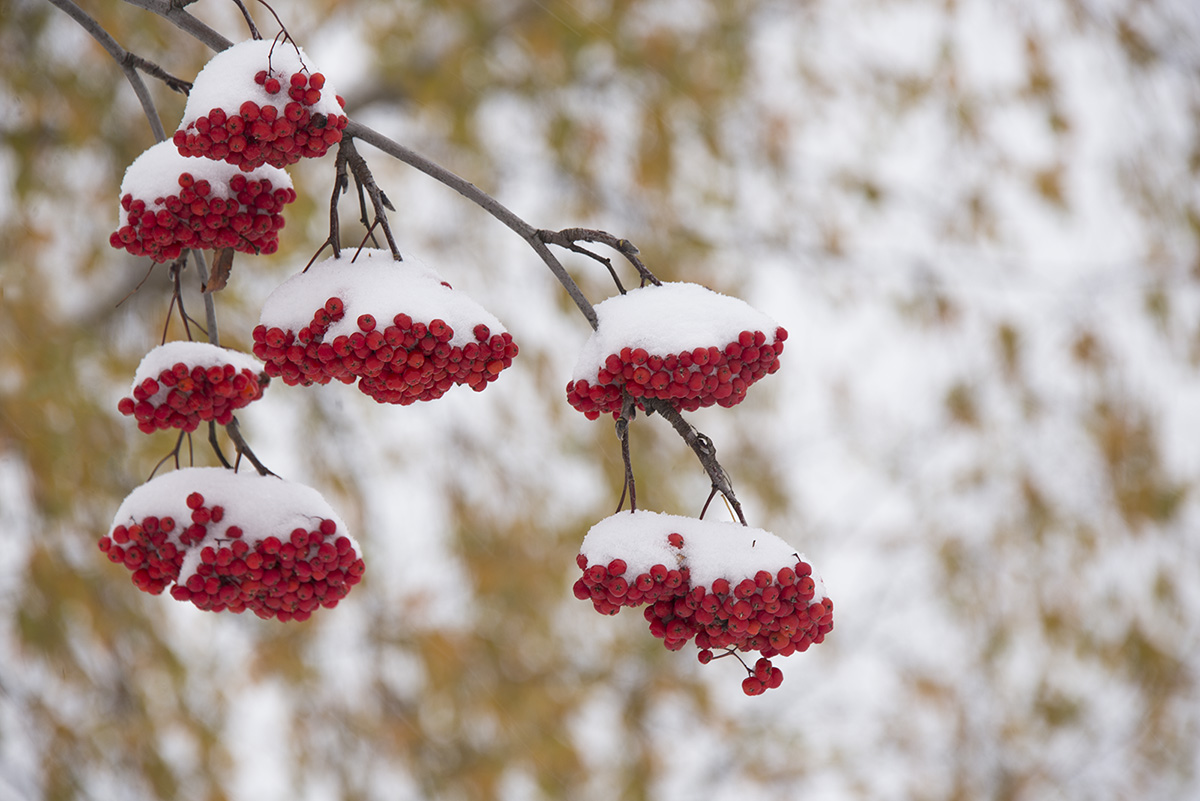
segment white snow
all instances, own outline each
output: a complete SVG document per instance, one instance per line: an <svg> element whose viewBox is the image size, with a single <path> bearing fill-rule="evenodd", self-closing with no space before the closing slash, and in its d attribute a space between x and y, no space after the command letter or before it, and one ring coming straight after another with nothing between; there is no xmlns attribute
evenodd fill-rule
<svg viewBox="0 0 1200 801"><path fill-rule="evenodd" d="M265 178L270 180L273 189L294 187L286 171L269 165L263 165L249 172L244 171L235 165L202 157L189 157L181 155L172 141L166 140L150 147L129 165L122 180L119 197L129 194L145 202L149 211L163 207L157 200L179 195L181 188L178 181L180 174L190 173L196 181L206 180L211 188L208 197L230 198L236 194L230 189L229 182L234 175L243 175L249 181L260 181ZM124 223L127 213L120 208L118 218Z"/></svg>
<svg viewBox="0 0 1200 801"><path fill-rule="evenodd" d="M308 108L312 114L339 115L345 113L336 99L336 91L325 73L315 67L304 51L290 43L271 40L247 40L233 46L214 56L197 75L193 83L179 128L184 130L199 117L207 116L212 109L220 108L229 116L238 114L240 106L248 100L260 106L273 105L281 110L291 100L287 93L291 75L298 72L306 74L321 72L326 78L319 101ZM269 69L270 75L280 81L282 88L278 94L271 95L253 79L259 71Z"/></svg>
<svg viewBox="0 0 1200 801"><path fill-rule="evenodd" d="M137 368L131 387L131 392L147 378L157 381L163 371L172 369L176 363L184 363L190 369L198 366L206 369L215 366L233 365L238 372L248 369L257 374L263 372L263 364L252 355L203 342L173 341L154 348L145 355ZM170 391L170 387L160 386L160 391L147 400L157 404Z"/></svg>
<svg viewBox="0 0 1200 801"><path fill-rule="evenodd" d="M666 356L701 347L723 347L736 340L742 331L763 331L769 343L773 344L778 323L740 299L719 293L697 284L679 282L639 288L612 297L594 306L600 324L581 349L572 377L576 380L593 380L608 355L620 352L623 347L643 348L651 355Z"/></svg>
<svg viewBox="0 0 1200 801"><path fill-rule="evenodd" d="M191 493L198 492L203 496L205 507L222 506L225 514L219 523L209 523L207 536L201 542L190 545L177 582L185 582L199 567L201 548L227 538L226 533L230 526L239 526L243 532L241 539L251 546L271 535L285 541L294 528L314 529L323 518L333 520L337 525L336 535L350 538L357 554L361 556L361 548L349 533L346 525L316 489L273 476L264 476L252 471L237 471L215 467L180 469L155 478L137 488L124 499L117 511L109 531L119 525L130 525L148 516L172 517L177 524L170 540L180 546L179 534L191 524L191 510L185 502Z"/></svg>
<svg viewBox="0 0 1200 801"><path fill-rule="evenodd" d="M388 327L397 314L406 313L416 322L428 323L435 318L445 321L455 332L449 344L461 346L474 341L473 327L481 323L487 325L492 335L506 331L498 319L462 292L443 284L444 279L435 271L410 259L396 262L389 251L364 249L355 256L354 249L345 249L340 258L329 258L290 278L270 294L263 306L260 321L263 325L293 331L310 325L314 313L331 297L340 297L344 304L344 317L330 326L325 335L325 341L358 331L357 318L364 313L374 316L380 328Z"/></svg>
<svg viewBox="0 0 1200 801"><path fill-rule="evenodd" d="M585 537L580 552L593 564L606 565L617 557L627 562L626 576L631 578L649 571L652 566L660 563L669 569L688 567L691 585L711 587L713 579L724 578L734 585L764 569L775 576L781 568L794 566L798 560L809 561L783 539L762 529L744 526L734 522L716 522L643 510L633 512L621 512L606 518L593 526ZM814 601L826 597L823 583L814 575L816 587ZM678 533L684 538L681 549L669 544L668 535Z"/></svg>

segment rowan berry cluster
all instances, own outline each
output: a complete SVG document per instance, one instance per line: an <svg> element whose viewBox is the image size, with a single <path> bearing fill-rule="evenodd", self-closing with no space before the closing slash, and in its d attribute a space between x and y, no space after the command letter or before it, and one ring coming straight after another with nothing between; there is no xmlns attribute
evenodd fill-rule
<svg viewBox="0 0 1200 801"><path fill-rule="evenodd" d="M708 586L691 586L688 568L656 564L636 577L628 575L626 561L617 557L605 565L589 565L586 555L576 557L583 574L572 589L579 600L591 600L596 611L613 616L623 607L647 606L644 612L651 633L670 650L678 650L694 638L702 664L712 660L714 649L762 653L754 673L743 682L743 691L752 696L779 685L783 677L779 668L772 667L769 658L805 651L811 644L820 643L832 628L832 601L828 598L816 598L811 566L802 560L779 569L774 576L765 569L734 584L725 578L717 578ZM669 536L677 541L682 549L682 535L674 533Z"/></svg>
<svg viewBox="0 0 1200 801"><path fill-rule="evenodd" d="M153 147L130 167L122 186L120 226L110 237L110 245L138 256L145 255L160 263L177 258L185 248L215 249L228 247L244 253L274 253L278 247L278 233L285 223L281 211L297 196L286 173L265 166L250 174L239 173L235 168L182 157L162 150L166 142ZM161 177L144 181L143 172L172 170L177 178L170 190L161 185Z"/></svg>
<svg viewBox="0 0 1200 801"><path fill-rule="evenodd" d="M184 431L194 431L201 422L214 421L221 426L229 423L234 412L261 398L269 378L258 365L246 366L249 357L205 343L171 342L148 353L135 377L131 394L119 400L118 409L124 415L134 417L140 430L146 433L175 428ZM159 368L174 355L181 357L179 362Z"/></svg>
<svg viewBox="0 0 1200 801"><path fill-rule="evenodd" d="M265 361L268 375L281 377L288 385L326 384L335 379L348 384L357 380L360 390L379 402L404 405L439 398L452 386L464 384L479 392L511 364L519 349L508 332L492 334L487 324L476 324L472 333L474 340L462 345L452 343L456 331L440 318L421 323L405 313L396 314L385 329L370 313L357 316L355 332L325 339L330 325L345 317L345 304L340 297L331 297L313 316L311 323L297 332L260 324L253 330L254 354Z"/></svg>
<svg viewBox="0 0 1200 801"><path fill-rule="evenodd" d="M261 514L248 514L238 521L229 504L213 503L197 490L187 493L182 509L172 493L143 486L141 499L132 503L141 510L131 515L126 509L138 491L124 505L111 532L99 540L99 547L110 559L131 571L133 584L147 593L160 594L170 585L170 596L208 611L254 612L258 617L305 621L318 607L332 608L339 602L362 577L365 565L352 538L340 532L336 519L304 514L312 523L292 528L290 534L276 535L273 528L254 530L263 524ZM193 477L208 478L216 472L227 486L238 474L215 468L191 469L170 474L163 478L176 493ZM252 497L257 497L263 488L257 484L251 486ZM247 502L230 499L246 513ZM283 481L252 475L252 481ZM265 500L284 500L267 491ZM163 514L145 513L149 505Z"/></svg>
<svg viewBox="0 0 1200 801"><path fill-rule="evenodd" d="M227 162L247 171L266 163L280 168L306 158L322 157L331 146L340 142L349 120L343 112L344 100L330 91L323 73L311 71L300 56L300 51L290 45L254 40L237 44L212 59L196 78L182 123L171 139L181 154ZM233 108L228 102L228 84L242 85L243 99Z"/></svg>
<svg viewBox="0 0 1200 801"><path fill-rule="evenodd" d="M764 331L742 330L736 340L721 347L701 347L668 354L649 353L644 347L624 347L617 353L608 354L593 380L581 378L568 383L566 389L568 403L591 419L595 419L602 413L620 414L624 389L636 400L644 397L667 400L681 410L690 411L714 405L730 407L742 401L749 386L764 376L778 371L787 331L777 326L770 338Z"/></svg>

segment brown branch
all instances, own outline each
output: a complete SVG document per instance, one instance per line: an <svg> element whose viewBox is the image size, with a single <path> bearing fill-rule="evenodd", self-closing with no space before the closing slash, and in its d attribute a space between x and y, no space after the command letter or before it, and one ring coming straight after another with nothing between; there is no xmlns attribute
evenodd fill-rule
<svg viewBox="0 0 1200 801"><path fill-rule="evenodd" d="M358 152L353 142L353 137L344 136L339 149L339 159L343 155L359 189L361 204L361 194L364 188L371 201L374 212L374 222L368 225L366 220L365 207L363 211L363 223L368 226L368 232L377 225L382 228L395 261L403 261L387 221L386 209L396 210L378 187L365 160Z"/></svg>
<svg viewBox="0 0 1200 801"><path fill-rule="evenodd" d="M385 153L422 172L462 195L483 209L520 236L533 248L567 292L594 330L599 325L593 307L559 261L538 236L538 230L470 182L387 137L360 123L351 120L344 132L345 135L370 144Z"/></svg>
<svg viewBox="0 0 1200 801"><path fill-rule="evenodd" d="M711 440L686 421L675 407L665 400L644 397L639 401L649 411L657 412L669 423L691 448L710 478L714 491L720 492L727 500L742 525L748 525L727 473L716 458L716 450Z"/></svg>
<svg viewBox="0 0 1200 801"><path fill-rule="evenodd" d="M85 12L71 0L50 0L51 3L70 16L109 53L121 68L134 91L152 130L156 142L164 141L166 137L165 132L148 88L135 67L135 58L127 51L105 30L101 24Z"/></svg>
<svg viewBox="0 0 1200 801"><path fill-rule="evenodd" d="M556 232L544 230L537 232L544 242L562 247L587 255L608 265L612 273L611 262L577 246L577 242L599 243L612 248L625 257L639 274L643 286L647 284L662 285L660 281L639 258L640 251L628 239L620 238L601 230L581 228L568 228Z"/></svg>

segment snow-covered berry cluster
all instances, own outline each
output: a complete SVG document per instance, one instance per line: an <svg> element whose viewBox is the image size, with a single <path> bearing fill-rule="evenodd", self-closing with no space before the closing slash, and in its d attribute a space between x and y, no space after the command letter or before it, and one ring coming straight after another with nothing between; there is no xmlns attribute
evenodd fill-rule
<svg viewBox="0 0 1200 801"><path fill-rule="evenodd" d="M438 398L456 384L482 390L511 364L519 349L497 319L425 267L394 261L387 251L365 250L356 255L330 259L314 265L277 288L267 300L254 333L254 354L265 361L268 375L281 377L288 385L326 384L335 379L347 384L357 382L360 390L379 402L405 405Z"/></svg>
<svg viewBox="0 0 1200 801"><path fill-rule="evenodd" d="M318 607L334 607L361 579L365 568L358 545L345 531L345 527L315 490L279 479L215 468L185 468L155 479L134 491L121 505L109 533L98 544L112 562L125 565L138 589L157 595L170 586L170 596L208 611L254 612L258 617L305 621Z"/></svg>
<svg viewBox="0 0 1200 801"><path fill-rule="evenodd" d="M144 357L135 374L130 395L119 400L118 409L123 415L135 417L140 430L146 433L173 428L193 432L202 422L213 421L221 425L229 423L235 411L260 398L269 379L262 365L248 355L206 343L178 341L166 343L152 350Z"/></svg>
<svg viewBox="0 0 1200 801"><path fill-rule="evenodd" d="M778 369L787 331L737 298L722 295L695 284L674 283L637 289L604 301L595 307L599 324L582 351L566 391L569 404L593 420L603 413L620 414L625 390L636 400L643 398L662 399L685 411L716 405L729 407L742 402L750 385Z"/></svg>
<svg viewBox="0 0 1200 801"><path fill-rule="evenodd" d="M280 168L306 158L320 157L341 140L349 118L342 112L344 102L331 90L323 74L310 70L305 54L291 44L251 39L233 46L213 57L196 77L179 129L174 133L173 142L181 154L225 161L248 172L266 163Z"/></svg>
<svg viewBox="0 0 1200 801"><path fill-rule="evenodd" d="M644 607L651 633L670 650L678 650L694 640L703 664L714 658L714 651L758 653L762 655L741 685L746 693L754 696L779 685L784 675L769 659L805 651L833 629L832 604L808 563L779 538L763 530L648 512L616 514L591 528L576 561L583 573L572 588L577 598L590 601L599 613L612 615L624 607Z"/></svg>
<svg viewBox="0 0 1200 801"><path fill-rule="evenodd" d="M244 253L274 253L278 247L278 232L284 226L283 207L297 199L291 180L283 171L265 165L245 174L229 164L181 156L170 143L163 142L151 147L129 166L121 186L120 226L110 237L111 246L164 263L178 257L185 248L215 249L228 247Z"/></svg>

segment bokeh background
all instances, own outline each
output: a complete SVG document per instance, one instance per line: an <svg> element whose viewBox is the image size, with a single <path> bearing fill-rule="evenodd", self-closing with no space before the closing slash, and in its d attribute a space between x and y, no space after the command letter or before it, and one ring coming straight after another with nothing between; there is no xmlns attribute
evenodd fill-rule
<svg viewBox="0 0 1200 801"><path fill-rule="evenodd" d="M42 0L0 0L0 798L10 799L256 799L1180 799L1200 796L1200 183L1200 5L1183 0L306 0L274 8L360 120L466 177L539 228L594 226L632 240L662 279L695 281L748 300L790 330L782 368L733 410L703 410L689 418L714 440L753 525L774 531L808 555L835 601L836 628L824 644L782 661L783 687L746 699L732 659L700 667L692 650L667 653L635 612L604 619L571 595L577 548L589 526L615 510L623 471L611 423L587 421L565 404L563 389L588 326L526 244L452 191L360 144L389 198L401 251L434 267L504 320L523 352L484 394L460 390L420 407L384 408L342 385L310 390L275 384L240 420L251 446L276 473L317 487L350 523L366 552L368 575L345 602L301 625L210 613L141 592L95 548L120 501L173 445L171 434L144 436L115 410L139 358L161 338L170 294L163 270L136 259L108 247L124 167L154 140L122 72L75 22ZM326 234L333 157L292 169L299 195L276 256L239 259L217 305L223 344L247 349L262 299L309 258ZM697 515L709 486L691 453L660 419L632 426L641 506ZM140 3L79 0L124 47L187 79L211 53ZM201 0L186 9L235 41L248 35L233 3ZM593 302L614 293L601 266L569 254L563 259ZM168 132L185 100L151 81ZM354 202L341 207L346 242L361 236ZM262 5L248 3L266 36L278 29ZM188 308L199 311L196 276L188 275Z"/></svg>

